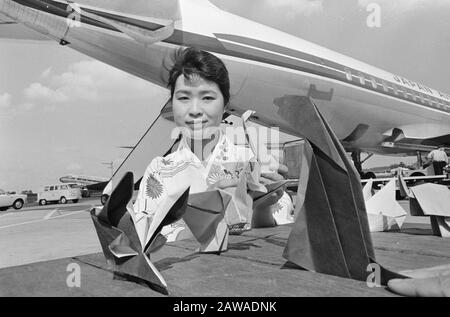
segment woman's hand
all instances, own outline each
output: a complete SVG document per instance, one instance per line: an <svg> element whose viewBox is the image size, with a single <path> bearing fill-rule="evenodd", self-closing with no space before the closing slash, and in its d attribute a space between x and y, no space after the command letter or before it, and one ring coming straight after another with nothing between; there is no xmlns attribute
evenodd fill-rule
<svg viewBox="0 0 450 317"><path fill-rule="evenodd" d="M277 172L269 173L261 173L260 182L265 185L275 182L284 180L287 176L288 170L287 166L280 164L278 169ZM278 201L283 195L285 190L285 186L283 186L276 191L271 194L269 198L268 197L265 201L263 206L269 206L274 204L278 202Z"/></svg>
<svg viewBox="0 0 450 317"><path fill-rule="evenodd" d="M272 193L262 202L255 207L254 212L252 219L252 228L276 226L276 222L273 217L272 210L272 206L277 203L279 199L283 196L285 188L283 186L277 190ZM261 173L260 182L263 184L269 184L275 182L284 180L287 175L288 168L284 165L280 164L277 172L269 173ZM254 197L254 195L251 196Z"/></svg>
<svg viewBox="0 0 450 317"><path fill-rule="evenodd" d="M224 189L230 187L236 187L238 184L240 180L238 179L223 179L213 184L208 188L209 190L216 189Z"/></svg>

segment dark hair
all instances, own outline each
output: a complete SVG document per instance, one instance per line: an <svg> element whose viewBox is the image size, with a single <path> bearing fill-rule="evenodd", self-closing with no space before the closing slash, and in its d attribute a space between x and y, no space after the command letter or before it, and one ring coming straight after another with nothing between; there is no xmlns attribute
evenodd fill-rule
<svg viewBox="0 0 450 317"><path fill-rule="evenodd" d="M171 92L171 98L173 98L176 81L180 75L184 75L184 77L189 78L194 75L198 75L205 80L211 81L217 84L224 98L224 104L227 105L230 99L230 86L229 75L225 65L219 58L210 53L191 47L186 48L179 48L172 57L172 65L169 69L169 76L167 80L167 86ZM168 68L164 65L166 69Z"/></svg>

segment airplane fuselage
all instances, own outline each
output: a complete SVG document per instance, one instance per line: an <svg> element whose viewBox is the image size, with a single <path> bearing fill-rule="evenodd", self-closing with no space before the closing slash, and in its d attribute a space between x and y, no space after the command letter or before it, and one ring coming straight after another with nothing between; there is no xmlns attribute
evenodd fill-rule
<svg viewBox="0 0 450 317"><path fill-rule="evenodd" d="M0 12L78 51L140 77L164 88L162 64L172 52L182 46L194 46L213 53L223 59L231 73L232 95L230 112L240 114L249 109L255 110L260 123L267 126L278 126L283 131L294 134L294 130L277 114L278 107L274 103L274 99L290 94L311 96L340 139L345 139L360 125L366 126L366 130L351 143L351 148L381 152L380 143L392 134L392 128L400 129L407 138L428 139L450 134L450 95L384 71L288 34L223 11L204 0L172 0L168 1L148 0L122 1L81 0L76 3L81 12L73 4L69 7L66 1L39 0L0 0ZM150 44L142 42L140 35L146 36L167 26L172 20L174 28L170 35ZM77 20L77 14L80 24L69 26L68 19Z"/></svg>

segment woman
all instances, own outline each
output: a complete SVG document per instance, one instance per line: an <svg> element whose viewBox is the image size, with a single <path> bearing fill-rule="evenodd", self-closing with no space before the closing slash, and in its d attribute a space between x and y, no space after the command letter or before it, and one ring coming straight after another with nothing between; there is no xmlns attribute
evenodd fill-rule
<svg viewBox="0 0 450 317"><path fill-rule="evenodd" d="M225 215L228 225L234 225L240 228L245 224L249 227L273 226L277 224L272 214L272 205L276 203L283 194L283 190L277 190L256 212L252 213L252 192L261 187L261 183L277 181L284 178L279 174L275 173L256 175L256 169L249 170L249 166L256 166L256 160L251 150L233 144L220 128L223 116L230 99L230 85L228 72L223 62L212 54L192 48L177 51L174 57L174 64L169 72L168 85L170 92L174 119L181 137L178 148L167 156L154 158L147 168L141 183L138 196L134 206L134 212L138 220L146 216L150 223L156 210L167 203L175 189L190 187L190 194L219 188L229 190L236 198L238 208L236 215ZM285 172L287 168L282 166L281 171Z"/></svg>

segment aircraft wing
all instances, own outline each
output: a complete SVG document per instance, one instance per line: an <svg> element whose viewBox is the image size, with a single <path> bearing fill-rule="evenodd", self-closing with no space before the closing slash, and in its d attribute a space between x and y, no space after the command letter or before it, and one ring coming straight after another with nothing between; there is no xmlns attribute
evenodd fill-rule
<svg viewBox="0 0 450 317"><path fill-rule="evenodd" d="M418 151L428 152L439 146L443 146L450 149L450 128L446 125L425 123L423 124L418 124L402 126L387 131L383 134L387 137L381 144L381 146L385 152L390 150L391 152L408 153L412 155Z"/></svg>
<svg viewBox="0 0 450 317"><path fill-rule="evenodd" d="M26 40L45 41L49 41L49 39L35 31L21 24L15 22L15 21L0 13L0 41L5 39L10 40Z"/></svg>

